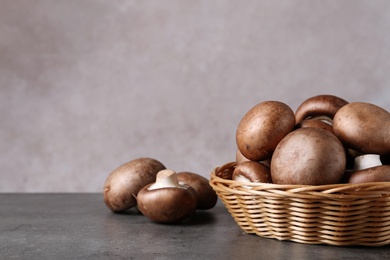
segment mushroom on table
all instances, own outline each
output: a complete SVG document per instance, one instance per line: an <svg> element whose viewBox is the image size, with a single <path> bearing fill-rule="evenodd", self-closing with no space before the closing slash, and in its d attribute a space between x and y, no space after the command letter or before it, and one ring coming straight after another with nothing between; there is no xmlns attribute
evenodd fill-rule
<svg viewBox="0 0 390 260"><path fill-rule="evenodd" d="M138 193L137 197L138 207L142 214L154 222L165 223L170 223L179 222L185 219L195 212L198 200L196 192L191 186L179 183L175 171L168 169L158 172L155 182L146 186Z"/></svg>
<svg viewBox="0 0 390 260"><path fill-rule="evenodd" d="M103 195L105 204L112 212L121 212L129 209L133 207L137 204L135 197L144 186L155 181L157 173L166 168L160 161L152 158L137 158L126 163L120 166L111 172L106 179L103 189Z"/></svg>
<svg viewBox="0 0 390 260"><path fill-rule="evenodd" d="M212 208L216 205L218 198L217 194L209 184L209 180L202 176L198 174L192 172L188 172L178 172L176 176L179 183L183 183L188 185L192 187L196 191L198 199L197 206L196 208L199 210L207 210Z"/></svg>

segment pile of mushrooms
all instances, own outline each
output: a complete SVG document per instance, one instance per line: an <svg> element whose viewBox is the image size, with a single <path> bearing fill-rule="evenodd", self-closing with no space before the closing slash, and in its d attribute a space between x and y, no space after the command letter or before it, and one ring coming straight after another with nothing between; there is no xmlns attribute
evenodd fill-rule
<svg viewBox="0 0 390 260"><path fill-rule="evenodd" d="M311 97L303 101L295 112L285 103L278 101L264 101L254 106L243 116L236 130L236 165L233 170L217 173L217 177L244 182L309 185L320 185L342 183L353 183L390 181L390 113L383 108L371 103L363 102L349 102L337 96L324 94ZM173 223L181 221L189 217L197 210L209 210L217 204L217 195L205 177L191 172L176 172L165 167L160 161L150 158L138 158L124 164L110 173L105 181L103 193L106 206L114 213L123 212L137 206L140 212L154 222L163 223Z"/></svg>
<svg viewBox="0 0 390 260"><path fill-rule="evenodd" d="M108 176L104 184L103 195L105 204L113 213L120 213L129 210L137 205L140 212L151 220L158 223L174 223L179 222L189 217L197 210L208 210L214 207L217 202L217 196L206 178L198 174L190 172L176 172L165 167L160 161L152 158L137 158L126 163L113 170Z"/></svg>
<svg viewBox="0 0 390 260"><path fill-rule="evenodd" d="M324 94L311 97L303 101L294 112L287 104L279 101L264 101L251 108L243 117L239 123L236 132L237 149L236 154L236 166L231 174L225 174L218 177L245 182L253 182L283 184L314 185L320 185L342 183L353 183L390 181L390 113L383 108L371 103L363 102L349 102L337 96Z"/></svg>

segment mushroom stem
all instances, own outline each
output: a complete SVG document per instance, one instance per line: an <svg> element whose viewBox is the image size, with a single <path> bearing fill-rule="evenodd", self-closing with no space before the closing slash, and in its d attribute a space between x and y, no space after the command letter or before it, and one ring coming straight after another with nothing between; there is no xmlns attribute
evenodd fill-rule
<svg viewBox="0 0 390 260"><path fill-rule="evenodd" d="M177 179L176 172L172 170L166 169L165 169L158 172L156 178L156 182L151 185L148 189L149 190L153 190L161 188L176 187L180 187L180 186Z"/></svg>
<svg viewBox="0 0 390 260"><path fill-rule="evenodd" d="M355 157L353 171L356 171L371 168L373 167L382 165L382 163L380 159L380 155L376 154L366 154L362 155Z"/></svg>

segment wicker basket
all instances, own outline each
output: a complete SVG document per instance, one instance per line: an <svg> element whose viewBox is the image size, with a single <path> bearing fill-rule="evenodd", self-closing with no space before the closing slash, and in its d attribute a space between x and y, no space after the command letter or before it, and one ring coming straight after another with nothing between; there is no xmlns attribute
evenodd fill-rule
<svg viewBox="0 0 390 260"><path fill-rule="evenodd" d="M305 185L284 185L257 183L250 183L234 181L218 177L231 174L236 165L233 161L220 167L215 168L211 174L210 184L241 229L248 233L253 233L266 238L274 238L280 240L288 240L308 244L325 244L339 246L363 245L368 246L381 246L390 244L390 182L367 183L361 184L342 184L313 186Z"/></svg>

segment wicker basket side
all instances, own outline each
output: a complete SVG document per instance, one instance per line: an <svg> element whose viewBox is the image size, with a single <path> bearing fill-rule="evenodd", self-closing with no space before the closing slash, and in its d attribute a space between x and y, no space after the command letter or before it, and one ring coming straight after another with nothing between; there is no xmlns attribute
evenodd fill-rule
<svg viewBox="0 0 390 260"><path fill-rule="evenodd" d="M216 174L220 170L226 171L235 167L234 163L220 168L216 168L211 175L210 184L241 229L248 233L255 234L262 237L286 240L309 244L325 244L341 246L354 245L379 246L390 244L390 183L377 183L358 185L338 184L334 185L314 186L262 184L250 184L219 178Z"/></svg>

